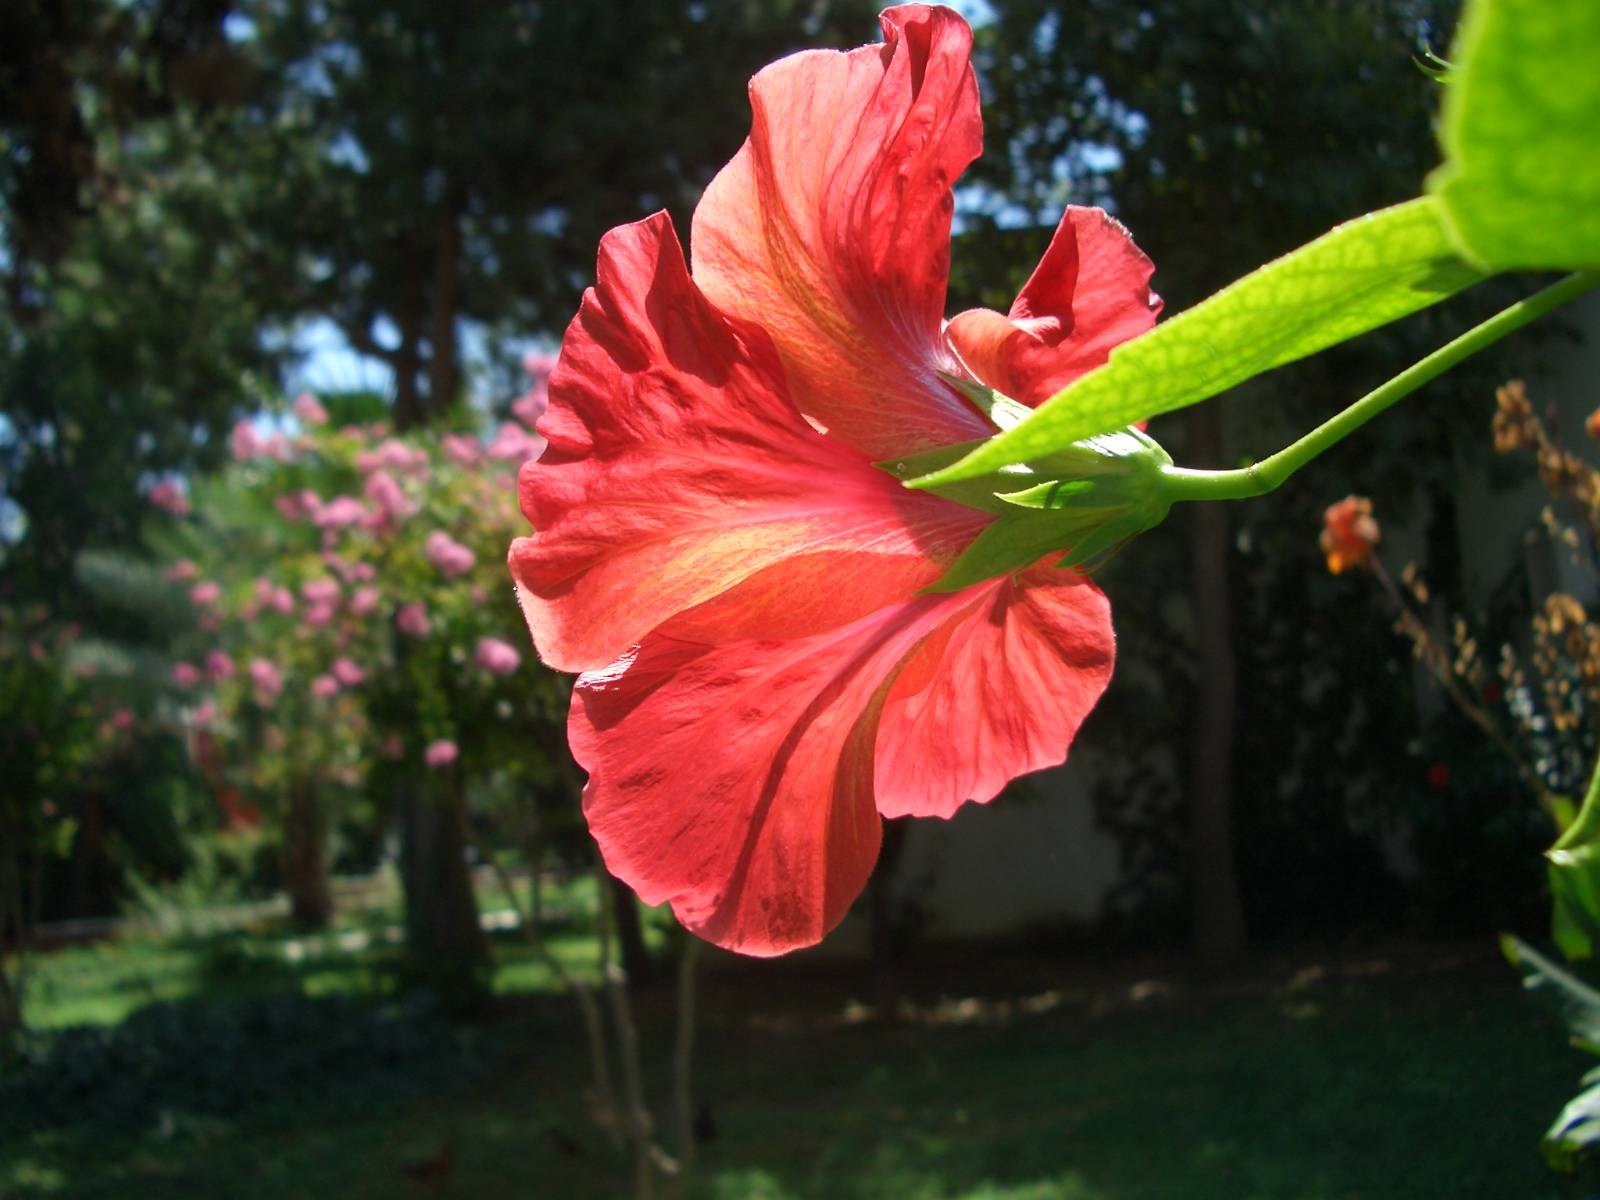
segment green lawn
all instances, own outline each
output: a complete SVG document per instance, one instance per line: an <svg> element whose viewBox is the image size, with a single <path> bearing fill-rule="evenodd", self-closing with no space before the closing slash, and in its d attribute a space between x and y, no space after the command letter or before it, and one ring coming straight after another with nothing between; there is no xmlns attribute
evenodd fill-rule
<svg viewBox="0 0 1600 1200"><path fill-rule="evenodd" d="M1233 979L1195 984L1170 962L1087 963L1072 956L922 955L906 968L914 1009L892 1029L873 1024L850 1000L866 988L860 969L807 960L709 964L697 1083L716 1125L690 1195L719 1198L909 1198L913 1200L1311 1200L1582 1197L1585 1189L1550 1174L1537 1154L1537 1137L1588 1066L1487 945L1274 960ZM580 1096L588 1072L576 1015L512 938L501 939L497 1011L465 1027L391 997L381 948L280 961L287 935L260 929L187 945L158 941L65 951L46 964L52 1017L113 1016L167 995L201 996L187 1005L146 1008L121 1030L142 1030L132 1052L92 1041L62 1062L68 1079L51 1101L64 1116L22 1135L0 1124L0 1197L155 1197L608 1197L625 1194L626 1165L595 1131ZM671 1020L665 988L644 993L639 1008L655 1088L663 1097ZM449 1146L454 1163L441 1179L418 1184L402 1168ZM590 948L574 925L560 949L576 961Z"/></svg>

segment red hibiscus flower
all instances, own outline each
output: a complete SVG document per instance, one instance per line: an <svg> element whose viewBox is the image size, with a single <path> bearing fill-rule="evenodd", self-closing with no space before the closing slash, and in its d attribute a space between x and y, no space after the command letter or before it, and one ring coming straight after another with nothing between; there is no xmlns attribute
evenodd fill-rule
<svg viewBox="0 0 1600 1200"><path fill-rule="evenodd" d="M954 589L929 590L996 517L938 495L909 491L878 463L994 434L983 408L950 381L978 383L1035 405L1153 324L1160 304L1147 288L1151 267L1120 225L1096 209L1069 208L1041 263L1007 315L979 309L944 321L954 180L980 151L979 103L966 24L951 10L910 5L883 14L884 44L843 52L802 52L763 69L752 82L753 129L745 145L712 183L693 216L691 272L666 214L612 230L601 242L596 282L566 334L539 429L549 448L521 471L521 506L537 533L512 544L509 562L537 649L549 666L579 673L568 729L573 753L588 772L584 811L608 866L650 904L669 902L691 932L745 954L772 955L816 942L841 919L874 867L883 816L948 816L965 801L989 801L1016 775L1058 763L1112 673L1114 642L1106 596L1056 556Z"/></svg>

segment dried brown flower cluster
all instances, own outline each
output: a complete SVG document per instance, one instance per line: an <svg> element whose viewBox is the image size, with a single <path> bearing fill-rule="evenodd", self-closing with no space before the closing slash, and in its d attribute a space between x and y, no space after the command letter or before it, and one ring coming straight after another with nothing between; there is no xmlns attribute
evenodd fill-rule
<svg viewBox="0 0 1600 1200"><path fill-rule="evenodd" d="M1588 755L1581 744L1600 713L1600 622L1592 619L1579 599L1565 592L1548 595L1532 621L1527 666L1512 643L1500 644L1495 662L1488 660L1467 618L1450 616L1448 636L1439 617L1429 615L1432 596L1415 564L1408 564L1396 585L1374 553L1377 532L1370 505L1353 497L1329 508L1322 547L1334 572L1352 565L1367 565L1393 601L1397 615L1394 628L1411 643L1415 657L1433 675L1453 704L1506 754L1549 812L1556 813L1555 794L1571 763L1584 770ZM1503 454L1526 449L1534 455L1537 474L1554 502L1543 509L1541 520L1552 539L1582 563L1600 540L1600 471L1559 444L1549 423L1535 412L1522 381L1512 381L1497 390L1492 430L1496 450ZM1573 504L1588 535L1559 519L1555 503ZM1586 421L1586 433L1600 441L1599 409ZM1359 522L1373 522L1371 540L1351 537ZM1355 551L1336 567L1334 549Z"/></svg>
<svg viewBox="0 0 1600 1200"><path fill-rule="evenodd" d="M1546 421L1535 412L1521 380L1513 380L1497 389L1492 431L1495 449L1500 455L1527 449L1534 454L1538 477L1555 500L1569 499L1579 510L1589 528L1590 538L1600 542L1600 471L1560 445ZM1585 428L1591 437L1600 437L1600 409L1586 420ZM1547 515L1546 524L1554 519Z"/></svg>

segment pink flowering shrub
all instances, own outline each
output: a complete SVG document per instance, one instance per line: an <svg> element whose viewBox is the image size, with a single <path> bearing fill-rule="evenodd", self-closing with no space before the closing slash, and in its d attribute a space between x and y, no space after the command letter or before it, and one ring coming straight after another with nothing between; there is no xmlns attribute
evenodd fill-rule
<svg viewBox="0 0 1600 1200"><path fill-rule="evenodd" d="M271 820L276 796L307 775L326 785L365 787L369 772L392 763L401 772L453 763L468 781L550 772L529 744L558 746L565 685L543 671L522 670L523 619L504 576L504 546L520 521L509 475L544 444L528 426L510 421L493 430L392 434L387 428L339 420L337 405L303 395L293 406L303 432L290 443L246 423L233 430L234 464L214 479L193 481L194 514L166 572L212 629L197 625L171 677L188 726L206 730L224 767L224 786L244 789ZM517 413L534 419L543 406L541 373Z"/></svg>

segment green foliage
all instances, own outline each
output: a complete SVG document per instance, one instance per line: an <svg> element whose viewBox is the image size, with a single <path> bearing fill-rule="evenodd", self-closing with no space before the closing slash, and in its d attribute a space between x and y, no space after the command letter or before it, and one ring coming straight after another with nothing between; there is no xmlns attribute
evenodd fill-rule
<svg viewBox="0 0 1600 1200"><path fill-rule="evenodd" d="M1596 764L1581 808L1547 855L1552 905L1552 935L1563 956L1572 961L1587 959L1593 955L1596 937L1600 937L1600 764Z"/></svg>
<svg viewBox="0 0 1600 1200"><path fill-rule="evenodd" d="M605 229L665 207L681 217L740 140L749 120L744 83L761 64L799 46L865 41L875 6L854 0L823 5L722 0L696 5L498 3L443 6L422 0L248 0L237 7L249 25L238 46L260 85L250 104L265 138L258 171L264 229L316 269L303 275L302 311L330 319L357 350L388 363L395 377L394 415L401 429L443 414L457 401L462 374L458 341L465 322L505 339L564 327L593 271L593 249Z"/></svg>
<svg viewBox="0 0 1600 1200"><path fill-rule="evenodd" d="M709 972L696 1077L717 1129L685 1194L704 1200L833 1200L1268 1200L1573 1198L1587 1194L1552 1177L1531 1147L1542 1121L1526 1116L1571 1068L1571 1053L1539 1025L1518 1019L1526 1007L1494 962L1452 945L1436 954L1390 954L1368 945L1355 955L1285 961L1204 985L1173 963L1085 963L1064 980L1059 956L1031 960L969 947L918 972L918 1019L893 1030L840 1017L845 985L835 967L787 962ZM433 1157L448 1138L455 1145L456 1170L434 1190L486 1200L532 1196L612 1200L622 1161L588 1122L575 1082L586 1078L583 1034L571 1006L524 996L470 1036L478 1051L465 1072L434 1071L435 1050L419 1046L423 1093L382 1065L371 1072L345 1057L345 1079L273 1099L237 1089L248 1106L236 1116L132 1120L121 1137L79 1122L52 1132L0 1138L0 1188L22 1200L64 1195L124 1200L223 1195L248 1200L319 1196L382 1200L428 1190L405 1179L402 1165ZM670 1038L670 1013L647 999L637 1011L644 1046ZM261 1022L256 1054L300 1056ZM645 1061L651 1095L666 1084L664 1056ZM306 1004L291 1024L331 1044ZM245 1079L261 1081L272 1069L239 1054ZM199 1018L206 1047L222 1018Z"/></svg>
<svg viewBox="0 0 1600 1200"><path fill-rule="evenodd" d="M1440 224L1436 204L1425 198L1361 217L1268 264L1142 336L1113 349L1109 361L1043 403L1032 417L980 446L961 461L914 484L927 488L972 477L1012 464L1039 458L1079 440L1202 401L1264 372L1335 345L1435 303L1480 280L1483 274L1459 261Z"/></svg>
<svg viewBox="0 0 1600 1200"><path fill-rule="evenodd" d="M469 1035L444 1023L425 1003L376 1005L350 996L309 997L292 993L246 1000L153 1004L113 1027L85 1026L31 1035L23 1042L20 1061L0 1079L0 1120L12 1136L46 1130L61 1132L87 1129L102 1134L163 1130L255 1115L264 1107L295 1103L358 1104L377 1095L421 1097L446 1073L470 1077L478 1067Z"/></svg>
<svg viewBox="0 0 1600 1200"><path fill-rule="evenodd" d="M1568 1029L1574 1046L1600 1056L1600 992L1548 959L1517 938L1505 934L1501 942L1503 952L1514 967L1522 971L1525 989L1553 1001ZM1542 1150L1553 1168L1571 1173L1580 1163L1591 1161L1600 1145L1600 1067L1585 1074L1583 1082L1589 1087L1566 1105L1543 1137Z"/></svg>
<svg viewBox="0 0 1600 1200"><path fill-rule="evenodd" d="M1600 268L1600 75L1600 7L1588 0L1475 0L1467 6L1453 58L1458 65L1445 98L1441 135L1448 162L1428 182L1442 203L1446 226L1464 256L1488 270Z"/></svg>

